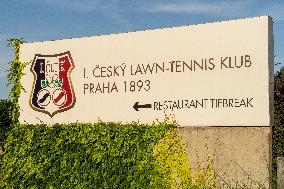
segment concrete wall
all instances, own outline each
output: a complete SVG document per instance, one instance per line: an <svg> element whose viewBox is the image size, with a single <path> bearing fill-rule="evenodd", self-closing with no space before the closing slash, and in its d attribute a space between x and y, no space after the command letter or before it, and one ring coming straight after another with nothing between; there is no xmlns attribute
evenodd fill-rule
<svg viewBox="0 0 284 189"><path fill-rule="evenodd" d="M198 162L202 161L204 166L206 166L206 160L208 156L214 160L214 169L217 175L217 183L222 188L227 188L239 186L247 186L244 188L257 188L260 184L266 186L264 187L269 188L269 183L271 151L270 140L271 142L271 134L270 127L223 127L205 127L193 128L194 127L180 128L181 134L187 149L191 166L194 171L198 170Z"/></svg>

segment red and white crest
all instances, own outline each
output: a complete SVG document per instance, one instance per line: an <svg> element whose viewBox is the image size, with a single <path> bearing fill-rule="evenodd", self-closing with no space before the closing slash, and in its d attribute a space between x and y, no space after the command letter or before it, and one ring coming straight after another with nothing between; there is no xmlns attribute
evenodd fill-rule
<svg viewBox="0 0 284 189"><path fill-rule="evenodd" d="M31 67L31 70L35 78L31 95L30 101L30 105L34 110L48 114L52 117L56 114L68 110L74 106L76 101L74 92L70 76L70 73L74 67L74 64L70 53L69 51L60 54L46 55L36 54Z"/></svg>

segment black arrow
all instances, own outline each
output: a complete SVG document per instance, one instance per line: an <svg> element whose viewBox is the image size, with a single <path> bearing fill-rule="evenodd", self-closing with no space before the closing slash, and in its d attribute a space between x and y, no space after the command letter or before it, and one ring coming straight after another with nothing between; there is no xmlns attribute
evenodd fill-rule
<svg viewBox="0 0 284 189"><path fill-rule="evenodd" d="M133 108L137 111L139 111L139 108L152 108L152 104L147 104L139 105L139 102L136 102L133 106Z"/></svg>

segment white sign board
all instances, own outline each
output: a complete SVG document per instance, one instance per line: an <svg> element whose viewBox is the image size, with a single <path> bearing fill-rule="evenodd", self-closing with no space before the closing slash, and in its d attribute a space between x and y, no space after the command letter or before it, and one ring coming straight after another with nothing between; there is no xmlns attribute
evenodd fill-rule
<svg viewBox="0 0 284 189"><path fill-rule="evenodd" d="M142 123L150 123L156 120L163 120L166 115L173 115L181 126L270 126L270 119L269 68L269 64L274 64L269 59L269 45L270 41L269 34L272 30L270 16L259 17L196 25L153 30L51 41L28 43L21 44L21 61L29 63L24 72L25 74L21 81L26 91L21 93L20 102L21 110L20 123L50 123L95 122L99 120L115 122L127 122L138 121Z"/></svg>

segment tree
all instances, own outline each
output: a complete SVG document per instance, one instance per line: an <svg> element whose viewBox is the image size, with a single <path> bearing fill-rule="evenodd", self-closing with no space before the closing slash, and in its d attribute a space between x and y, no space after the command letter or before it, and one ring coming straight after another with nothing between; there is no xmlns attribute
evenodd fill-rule
<svg viewBox="0 0 284 189"><path fill-rule="evenodd" d="M272 144L273 150L273 158L275 158L279 156L284 156L284 67L283 67L275 74L274 79L274 117L273 138Z"/></svg>

